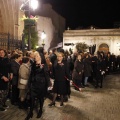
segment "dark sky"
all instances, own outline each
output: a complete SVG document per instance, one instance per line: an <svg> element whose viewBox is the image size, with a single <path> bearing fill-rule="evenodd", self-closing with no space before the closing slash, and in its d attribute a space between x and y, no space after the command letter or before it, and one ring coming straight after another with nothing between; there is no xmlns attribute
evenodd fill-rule
<svg viewBox="0 0 120 120"><path fill-rule="evenodd" d="M61 15L66 19L66 27L68 26L72 29L74 29L78 27L79 26L83 26L81 27L85 28L91 25L95 25L96 27L103 28L113 28L113 23L116 22L120 21L120 7L119 0L43 0L44 2L51 3L53 7L53 9Z"/></svg>

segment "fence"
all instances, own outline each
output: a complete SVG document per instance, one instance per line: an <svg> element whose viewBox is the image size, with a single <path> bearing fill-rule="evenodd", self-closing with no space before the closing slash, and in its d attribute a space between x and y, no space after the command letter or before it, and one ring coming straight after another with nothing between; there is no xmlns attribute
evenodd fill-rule
<svg viewBox="0 0 120 120"><path fill-rule="evenodd" d="M11 50L20 49L21 51L22 47L22 40L17 37L13 36L8 33L0 33L0 49Z"/></svg>

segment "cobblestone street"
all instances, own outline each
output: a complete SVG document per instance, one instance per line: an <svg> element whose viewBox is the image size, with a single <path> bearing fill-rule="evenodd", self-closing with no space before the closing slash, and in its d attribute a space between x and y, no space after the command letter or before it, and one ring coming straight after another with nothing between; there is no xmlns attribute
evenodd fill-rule
<svg viewBox="0 0 120 120"><path fill-rule="evenodd" d="M109 75L105 78L103 88L94 89L92 85L91 84L88 88L84 88L82 93L75 91L72 87L72 92L71 97L67 103L66 101L64 107L59 107L59 102L56 102L56 106L54 107L48 107L48 103L50 103L50 101L48 98L45 102L44 107L44 111L42 116L40 120L120 120L120 75L116 74L112 75ZM10 105L10 108L5 112L0 112L0 120L24 120L27 114L27 111L21 110L14 106ZM33 120L37 120L36 116L36 112L34 110L34 115L32 119ZM9 101L8 104L10 104Z"/></svg>

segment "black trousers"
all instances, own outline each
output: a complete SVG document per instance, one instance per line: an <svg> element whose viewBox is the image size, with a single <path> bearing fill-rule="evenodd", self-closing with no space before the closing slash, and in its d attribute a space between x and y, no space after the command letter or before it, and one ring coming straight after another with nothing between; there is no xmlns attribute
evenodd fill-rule
<svg viewBox="0 0 120 120"><path fill-rule="evenodd" d="M32 113L35 106L36 97L35 96L31 96L30 101L30 113ZM42 112L44 101L44 97L41 97L36 99L38 100L40 105L39 110L39 112Z"/></svg>
<svg viewBox="0 0 120 120"><path fill-rule="evenodd" d="M20 102L19 101L19 90L17 85L12 85L12 95L11 102L12 104Z"/></svg>

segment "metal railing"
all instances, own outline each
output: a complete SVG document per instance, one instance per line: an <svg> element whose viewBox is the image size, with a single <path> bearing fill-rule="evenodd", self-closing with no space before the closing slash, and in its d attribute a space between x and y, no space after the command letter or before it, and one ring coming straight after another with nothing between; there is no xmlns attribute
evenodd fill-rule
<svg viewBox="0 0 120 120"><path fill-rule="evenodd" d="M0 33L0 49L11 50L20 49L21 51L22 47L22 40L17 37L13 36L8 33Z"/></svg>

